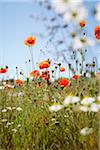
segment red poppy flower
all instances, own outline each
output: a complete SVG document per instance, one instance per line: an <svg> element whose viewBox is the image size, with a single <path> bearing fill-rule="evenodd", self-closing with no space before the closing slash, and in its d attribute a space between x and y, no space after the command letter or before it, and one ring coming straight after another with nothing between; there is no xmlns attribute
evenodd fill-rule
<svg viewBox="0 0 100 150"><path fill-rule="evenodd" d="M70 81L69 80L65 78L61 78L60 80L59 78L58 84L62 87L66 87L70 85Z"/></svg>
<svg viewBox="0 0 100 150"><path fill-rule="evenodd" d="M32 46L36 44L36 38L31 36L27 38L24 42L24 44L28 46Z"/></svg>
<svg viewBox="0 0 100 150"><path fill-rule="evenodd" d="M14 82L18 85L21 85L25 82L23 80L19 79L18 79Z"/></svg>
<svg viewBox="0 0 100 150"><path fill-rule="evenodd" d="M42 69L49 68L50 66L50 62L49 64L48 60L44 61L43 60L40 64L39 62L39 68Z"/></svg>
<svg viewBox="0 0 100 150"><path fill-rule="evenodd" d="M6 68L1 68L0 71L1 74L7 73L8 69Z"/></svg>
<svg viewBox="0 0 100 150"><path fill-rule="evenodd" d="M40 76L40 72L37 70L33 70L35 71L30 72L30 76L32 77L39 78Z"/></svg>
<svg viewBox="0 0 100 150"><path fill-rule="evenodd" d="M71 78L74 80L76 80L80 78L80 76L79 75L75 75Z"/></svg>
<svg viewBox="0 0 100 150"><path fill-rule="evenodd" d="M65 70L65 68L64 67L60 67L60 72L64 72Z"/></svg>
<svg viewBox="0 0 100 150"><path fill-rule="evenodd" d="M84 21L83 19L80 23L81 28L82 27L85 27L86 23L85 19Z"/></svg>
<svg viewBox="0 0 100 150"><path fill-rule="evenodd" d="M95 38L98 40L100 40L100 26L99 25L95 27L94 32Z"/></svg>

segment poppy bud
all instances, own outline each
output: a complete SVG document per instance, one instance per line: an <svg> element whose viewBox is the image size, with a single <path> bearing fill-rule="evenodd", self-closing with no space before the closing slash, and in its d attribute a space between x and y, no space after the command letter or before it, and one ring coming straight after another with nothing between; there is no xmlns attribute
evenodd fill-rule
<svg viewBox="0 0 100 150"><path fill-rule="evenodd" d="M68 64L70 69L71 65L71 64Z"/></svg>
<svg viewBox="0 0 100 150"><path fill-rule="evenodd" d="M68 24L66 24L62 27L65 28L69 27L68 26Z"/></svg>
<svg viewBox="0 0 100 150"><path fill-rule="evenodd" d="M86 64L86 67L88 67L88 64Z"/></svg>
<svg viewBox="0 0 100 150"><path fill-rule="evenodd" d="M58 65L60 68L61 64L61 63L59 63Z"/></svg>
<svg viewBox="0 0 100 150"><path fill-rule="evenodd" d="M55 66L55 69L57 69L57 66Z"/></svg>
<svg viewBox="0 0 100 150"><path fill-rule="evenodd" d="M6 69L8 69L8 66L6 66Z"/></svg>
<svg viewBox="0 0 100 150"><path fill-rule="evenodd" d="M83 19L80 23L80 27L83 27L81 28L85 27L86 23L85 19L84 21Z"/></svg>

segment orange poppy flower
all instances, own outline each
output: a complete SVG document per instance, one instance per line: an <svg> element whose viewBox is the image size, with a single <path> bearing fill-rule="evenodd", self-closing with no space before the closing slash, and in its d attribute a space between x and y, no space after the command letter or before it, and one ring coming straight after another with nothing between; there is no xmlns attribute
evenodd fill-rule
<svg viewBox="0 0 100 150"><path fill-rule="evenodd" d="M16 85L22 85L24 81L19 79L18 79L15 81Z"/></svg>
<svg viewBox="0 0 100 150"><path fill-rule="evenodd" d="M0 71L1 74L7 73L8 69L6 68L1 68Z"/></svg>
<svg viewBox="0 0 100 150"><path fill-rule="evenodd" d="M48 60L44 61L43 60L40 64L39 62L39 68L42 69L49 68L50 66L50 62L49 64Z"/></svg>
<svg viewBox="0 0 100 150"><path fill-rule="evenodd" d="M65 68L64 67L60 67L60 72L64 72L65 70Z"/></svg>
<svg viewBox="0 0 100 150"><path fill-rule="evenodd" d="M24 44L28 46L32 46L36 44L36 38L31 36L29 37L25 40L24 39Z"/></svg>
<svg viewBox="0 0 100 150"><path fill-rule="evenodd" d="M71 78L74 80L76 80L80 78L80 76L79 75L75 75Z"/></svg>
<svg viewBox="0 0 100 150"><path fill-rule="evenodd" d="M58 84L62 87L66 87L70 85L70 81L69 80L65 78L61 78L60 80L59 78Z"/></svg>
<svg viewBox="0 0 100 150"><path fill-rule="evenodd" d="M98 40L100 40L100 26L99 25L95 27L94 32L95 38Z"/></svg>
<svg viewBox="0 0 100 150"><path fill-rule="evenodd" d="M86 23L85 19L84 21L83 19L80 23L81 28L82 27L85 27Z"/></svg>
<svg viewBox="0 0 100 150"><path fill-rule="evenodd" d="M35 71L30 72L30 76L32 77L39 78L40 76L40 72L37 70L33 70Z"/></svg>

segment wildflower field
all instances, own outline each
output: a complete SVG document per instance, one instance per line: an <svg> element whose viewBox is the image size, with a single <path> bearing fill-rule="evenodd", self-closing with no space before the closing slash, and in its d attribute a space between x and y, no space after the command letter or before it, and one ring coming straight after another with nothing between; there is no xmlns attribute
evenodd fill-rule
<svg viewBox="0 0 100 150"><path fill-rule="evenodd" d="M47 35L38 32L27 36L23 39L22 44L24 47L24 51L28 51L31 57L25 60L25 68L21 68L20 66L15 66L14 75L13 79L9 75L9 65L1 64L0 71L0 150L100 150L100 68L98 56L100 52L91 54L92 49L100 49L100 11L100 2L96 3L92 13L91 11L85 8L86 4L82 3L85 1L80 0L76 3L72 0L34 0L36 7L39 7L40 16L36 14L30 17L37 22L41 21L45 27L45 31ZM35 58L36 51L35 46L39 44L38 41L45 38L46 41L45 48L40 50L38 54L40 59ZM95 23L89 34L87 26L90 26L88 19L85 19L87 15L87 11L89 11L95 19ZM44 9L48 13L42 13ZM92 29L92 35L90 34Z"/></svg>

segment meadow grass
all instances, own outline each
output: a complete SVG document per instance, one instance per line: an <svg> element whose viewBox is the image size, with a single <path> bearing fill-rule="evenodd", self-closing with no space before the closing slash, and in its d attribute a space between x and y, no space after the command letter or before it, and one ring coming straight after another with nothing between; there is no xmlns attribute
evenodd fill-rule
<svg viewBox="0 0 100 150"><path fill-rule="evenodd" d="M0 90L0 146L0 150L68 150L66 149L73 150L99 150L99 124L99 112L93 112L89 111L83 112L84 111L79 111L78 107L80 107L80 102L68 105L60 110L55 112L56 111L50 112L49 108L56 103L62 104L65 98L69 95L78 96L82 100L85 96L94 97L96 103L99 103L96 98L99 96L99 92L100 82L95 78L80 78L79 80L71 81L71 85L67 88L63 88L59 87L56 81L48 86L48 85L45 81L41 81L40 87L39 85L40 81L36 80L30 81L29 84L25 83L21 86L17 86L13 89ZM90 128L93 132L80 134L80 130L86 127Z"/></svg>

